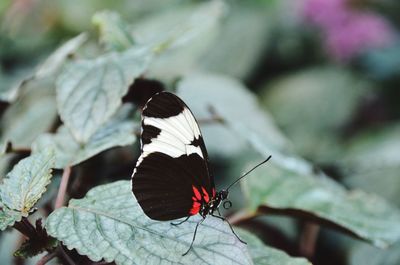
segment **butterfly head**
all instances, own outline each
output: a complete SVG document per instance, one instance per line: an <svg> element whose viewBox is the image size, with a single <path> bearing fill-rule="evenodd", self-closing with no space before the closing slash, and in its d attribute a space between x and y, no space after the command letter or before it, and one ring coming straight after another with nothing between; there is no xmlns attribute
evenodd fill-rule
<svg viewBox="0 0 400 265"><path fill-rule="evenodd" d="M217 201L218 201L217 205L219 206L220 203L223 202L223 205L224 209L228 209L232 206L232 202L228 200L227 200L229 192L228 190L221 190L221 191L217 193Z"/></svg>
<svg viewBox="0 0 400 265"><path fill-rule="evenodd" d="M222 189L224 190L221 190L218 194L219 199L222 201L226 199L227 199L229 192L229 191Z"/></svg>

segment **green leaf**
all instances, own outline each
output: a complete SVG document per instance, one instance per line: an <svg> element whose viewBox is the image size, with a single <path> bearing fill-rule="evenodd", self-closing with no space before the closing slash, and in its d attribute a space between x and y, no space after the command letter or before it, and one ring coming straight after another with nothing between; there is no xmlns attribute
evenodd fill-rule
<svg viewBox="0 0 400 265"><path fill-rule="evenodd" d="M140 264L253 264L244 244L240 243L232 233L228 225L217 218L209 217L199 226L193 248L186 256L181 256L188 248L191 242L196 222L200 221L200 216L193 217L188 221L177 227L173 226L168 222L162 222L151 220L145 215L133 196L131 190L131 185L129 181L119 181L110 184L99 186L89 191L85 198L78 200L71 200L68 207L59 208L49 216L46 223L46 230L51 235L62 241L70 249L75 248L80 254L87 255L91 260L96 261L103 259L108 262L115 261L117 265Z"/></svg>
<svg viewBox="0 0 400 265"><path fill-rule="evenodd" d="M32 155L20 161L7 175L0 187L0 195L3 205L11 209L20 212L26 217L32 208L46 190L46 187L50 182L52 176L51 172L54 162L54 153L48 149L40 153Z"/></svg>
<svg viewBox="0 0 400 265"><path fill-rule="evenodd" d="M128 109L124 108L106 124L102 127L84 144L79 144L73 137L69 131L65 126L61 126L57 131L56 134L44 134L38 137L36 141L32 145L32 149L34 153L39 152L49 147L53 149L55 153L55 168L63 168L69 165L72 166L80 163L103 151L114 147L130 145L136 141L136 137L133 130L137 127L135 123L126 120Z"/></svg>
<svg viewBox="0 0 400 265"><path fill-rule="evenodd" d="M22 81L27 74L31 71L31 68L27 69L26 68L20 69L14 73L12 74L7 73L6 75L0 67L0 100L7 102L13 102L18 96L20 86L23 81Z"/></svg>
<svg viewBox="0 0 400 265"><path fill-rule="evenodd" d="M169 81L188 72L209 49L218 34L219 30L219 26L226 9L225 4L221 1L209 1L204 3L196 4L180 5L175 8L171 8L165 12L160 12L153 16L148 16L143 20L135 24L133 31L135 41L144 45L151 45L157 53L162 53L154 61L149 70L149 75Z"/></svg>
<svg viewBox="0 0 400 265"><path fill-rule="evenodd" d="M358 191L346 191L343 187L327 178L323 173L315 171L313 165L289 152L283 137L275 127L272 120L258 108L253 96L248 92L236 81L218 76L204 75L185 77L178 85L178 91L195 113L202 113L203 118L208 105L214 106L216 112L225 122L227 134L216 134L211 137L205 136L207 144L210 142L218 148L222 148L219 142L224 142L224 144L240 146L243 139L256 151L263 156L273 155L268 167L258 169L242 183L248 196L251 208L255 209L262 205L281 210L294 209L313 218L326 221L339 226L354 234L379 246L390 244L400 239L400 213L396 208L377 197ZM232 141L226 135L236 134ZM382 220L382 216L388 217Z"/></svg>
<svg viewBox="0 0 400 265"><path fill-rule="evenodd" d="M262 241L254 235L241 229L237 229L237 231L242 240L244 240L247 244L247 246L254 264L261 265L310 265L312 264L303 258L293 258L288 255L284 252L264 245Z"/></svg>
<svg viewBox="0 0 400 265"><path fill-rule="evenodd" d="M15 224L13 223L20 221L22 217L22 216L21 212L16 211L8 209L8 208L1 204L1 201L0 204L0 231L6 230L5 229L9 226L11 226Z"/></svg>
<svg viewBox="0 0 400 265"><path fill-rule="evenodd" d="M86 143L89 139L118 109L122 102L121 98L125 95L129 87L133 80L144 72L150 62L152 55L151 51L145 47L139 48L132 48L122 53L110 53L92 60L79 60L68 64L58 78L56 84L58 109L61 117L64 123L70 130L75 139L81 144Z"/></svg>
<svg viewBox="0 0 400 265"><path fill-rule="evenodd" d="M276 127L271 117L258 106L256 97L252 94L237 80L223 75L201 74L195 74L184 77L178 84L177 92L185 101L190 107L198 119L209 118L212 114L209 110L211 106L215 113L224 120L227 125L235 127L235 130L227 126L222 126L216 123L201 128L204 133L207 145L212 152L222 153L230 156L239 154L249 145L246 138L240 137L242 133L252 139L256 139L258 134L268 145L272 150L284 150L288 149L288 143L285 138ZM268 155L270 151L263 154ZM220 144L224 141L224 145Z"/></svg>
<svg viewBox="0 0 400 265"><path fill-rule="evenodd" d="M357 265L361 264L368 265L398 265L400 262L400 242L399 242L387 249L378 249L371 246L365 244L361 244L351 249L351 251L348 264L353 265Z"/></svg>
<svg viewBox="0 0 400 265"><path fill-rule="evenodd" d="M27 69L19 70L17 73L10 76L5 76L0 69L0 99L10 102L14 101L22 91L25 86L33 81L40 83L48 81L39 79L49 78L53 81L53 77L60 69L68 57L74 52L86 41L88 37L86 33L82 33L66 42L52 53L48 58L35 69L32 66ZM51 86L53 88L52 83Z"/></svg>
<svg viewBox="0 0 400 265"><path fill-rule="evenodd" d="M202 74L193 74L185 77L178 83L177 93L182 97L199 119L216 115L224 121L223 126L217 123L201 128L204 133L207 145L212 152L218 153L222 153L227 156L240 155L246 148L250 147L266 158L270 155L274 158L269 162L277 165L283 171L289 171L297 175L319 176L324 174L316 171L313 165L300 157L294 155L290 143L280 131L269 113L261 109L258 105L256 97L250 92L237 80L222 75ZM212 107L214 114L208 110ZM222 141L225 145L220 145Z"/></svg>
<svg viewBox="0 0 400 265"><path fill-rule="evenodd" d="M107 48L118 51L122 51L133 46L134 42L133 38L127 28L127 26L122 20L118 13L106 10L96 13L92 18L92 23L98 27L100 32L100 41L105 44Z"/></svg>
<svg viewBox="0 0 400 265"><path fill-rule="evenodd" d="M336 67L320 67L305 70L279 79L265 86L262 98L267 108L273 115L277 123L292 142L295 148L296 152L303 156L312 157L314 161L330 161L340 156L341 148L339 136L346 125L353 118L354 114L363 95L368 92L370 85L344 69ZM315 144L315 139L319 139L317 144ZM307 126L303 126L306 122Z"/></svg>
<svg viewBox="0 0 400 265"><path fill-rule="evenodd" d="M272 30L275 25L275 17L271 8L264 8L259 5L253 5L246 1L230 2L229 9L226 17L221 21L221 25L217 36L207 50L196 63L198 64L200 69L211 72L224 74L241 79L249 78L255 69L259 64L264 52L271 41Z"/></svg>
<svg viewBox="0 0 400 265"><path fill-rule="evenodd" d="M399 175L400 167L400 142L399 138L400 132L400 125L395 123L379 129L369 130L363 132L356 135L348 142L346 150L337 163L344 176L346 176L343 180L346 185L355 188L360 188L366 191L376 193L393 202L400 206L400 179Z"/></svg>
<svg viewBox="0 0 400 265"><path fill-rule="evenodd" d="M398 136L400 132L400 123L395 123L379 129L365 131L353 137L353 139L348 143L348 147L344 155L338 163L347 171L366 171L385 167L398 166L400 163L400 140Z"/></svg>
<svg viewBox="0 0 400 265"><path fill-rule="evenodd" d="M358 190L348 191L333 181L325 177L321 176L317 178L309 175L301 175L295 172L289 171L285 171L271 163L268 167L259 168L241 182L243 190L247 196L250 208L254 210L260 207L264 207L267 212L273 213L274 211L281 214L291 214L291 212L304 217L324 223L328 222L332 226L337 226L358 237L368 241L379 247L384 247L397 241L400 240L400 212L397 208L380 198L374 195L365 193Z"/></svg>
<svg viewBox="0 0 400 265"><path fill-rule="evenodd" d="M34 75L34 78L42 78L53 74L58 71L65 62L68 57L73 53L88 39L88 35L86 33L82 33L77 36L69 40L62 45L57 49L41 64L39 66Z"/></svg>
<svg viewBox="0 0 400 265"><path fill-rule="evenodd" d="M199 37L204 36L205 33L217 26L219 20L223 14L226 6L223 1L212 1L204 3L185 6L182 8L178 8L172 9L167 12L162 12L154 16L147 17L146 19L136 24L133 30L136 41L144 45L154 45L159 52L169 49L181 48L192 43L192 41Z"/></svg>
<svg viewBox="0 0 400 265"><path fill-rule="evenodd" d="M2 141L10 141L15 148L28 148L37 136L50 129L57 117L57 111L54 90L54 86L50 80L46 79L42 79L40 80L35 80L26 84L17 101L16 101L5 111L2 121L1 119L2 135Z"/></svg>

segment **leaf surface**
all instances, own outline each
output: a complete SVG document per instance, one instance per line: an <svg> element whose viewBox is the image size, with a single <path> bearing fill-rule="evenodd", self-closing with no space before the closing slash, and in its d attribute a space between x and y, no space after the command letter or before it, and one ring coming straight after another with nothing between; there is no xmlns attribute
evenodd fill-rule
<svg viewBox="0 0 400 265"><path fill-rule="evenodd" d="M255 210L259 207L264 208L266 213L273 213L294 215L330 225L336 228L343 229L355 236L370 242L376 246L383 247L394 243L400 239L400 211L395 207L378 196L358 190L348 191L333 181L325 177L316 177L305 175L301 175L294 172L284 171L271 163L268 167L260 168L243 180L242 187L247 197L251 209Z"/></svg>
<svg viewBox="0 0 400 265"><path fill-rule="evenodd" d="M210 108L228 124L238 128L247 130L250 138L258 135L262 135L264 141L269 143L269 146L275 150L288 149L288 142L275 125L271 117L258 106L256 97L252 94L237 80L223 75L207 74L189 74L181 80L178 84L177 92L184 100L195 114L198 119L209 119L212 115ZM204 126L204 132L207 146L215 152L229 155L241 153L248 145L247 141L237 132L226 126L222 126L216 123L208 126ZM225 144L221 145L222 141Z"/></svg>
<svg viewBox="0 0 400 265"><path fill-rule="evenodd" d="M2 129L2 138L3 142L10 141L15 148L29 148L30 146L37 136L49 130L53 124L57 116L57 109L55 100L54 87L51 80L45 79L39 79L27 83L17 100L7 108L0 122Z"/></svg>
<svg viewBox="0 0 400 265"><path fill-rule="evenodd" d="M237 231L242 240L246 242L252 259L254 264L259 265L278 265L276 264L283 265L311 265L310 262L303 258L295 258L291 257L284 252L270 247L265 245L261 240L254 235L246 231L241 229L237 229Z"/></svg>
<svg viewBox="0 0 400 265"><path fill-rule="evenodd" d="M14 224L14 223L20 221L22 217L22 214L19 212L8 209L8 208L1 204L1 201L0 203L0 231L6 230L5 229L9 226L15 225Z"/></svg>
<svg viewBox="0 0 400 265"><path fill-rule="evenodd" d="M0 187L0 194L1 200L4 206L9 208L9 209L21 212L25 216L29 213L32 208L46 190L46 187L50 182L52 176L51 172L54 164L54 154L49 148L40 153L32 155L20 161L7 175Z"/></svg>
<svg viewBox="0 0 400 265"><path fill-rule="evenodd" d="M152 53L148 48L144 47L137 48L135 47L120 53L112 53L104 55L92 60L78 60L67 65L58 78L56 84L58 110L62 120L73 136L79 143L86 143L89 139L100 127L106 123L109 119L118 109L122 103L121 99L127 92L130 84L140 75L145 71L152 57Z"/></svg>
<svg viewBox="0 0 400 265"><path fill-rule="evenodd" d="M135 128L137 127L135 123L126 120L129 110L126 108L122 108L114 117L103 126L84 144L79 144L73 137L69 131L64 125L60 127L55 134L44 134L38 137L36 141L33 143L32 148L34 153L39 152L49 147L53 149L55 153L55 167L60 169L68 166L72 166L84 161L105 150L119 146L124 146L132 144L136 141L136 136L134 133Z"/></svg>
<svg viewBox="0 0 400 265"><path fill-rule="evenodd" d="M133 25L133 33L136 42L146 45L152 45L154 50L160 54L152 63L149 69L149 74L163 80L170 81L186 73L191 70L209 49L219 32L219 28L223 17L227 9L223 1L210 1L205 3L181 5L145 18L145 19Z"/></svg>
<svg viewBox="0 0 400 265"><path fill-rule="evenodd" d="M181 256L188 248L192 239L195 226L200 216L193 217L188 221L177 227L173 226L168 222L153 221L146 216L132 195L130 181L120 181L109 184L99 186L88 192L85 198L78 200L71 200L68 207L59 208L49 216L46 223L46 228L49 234L60 240L70 249L75 248L80 253L86 255L95 262L104 258L107 262L115 261L117 265L141 264L253 264L244 244L240 243L232 233L228 225L217 218L209 217L199 227L193 249L185 256Z"/></svg>
<svg viewBox="0 0 400 265"><path fill-rule="evenodd" d="M100 41L106 45L106 47L112 50L121 51L131 47L134 43L133 37L131 35L126 24L122 20L118 13L106 10L96 13L92 18L92 23L98 27L100 32Z"/></svg>
<svg viewBox="0 0 400 265"><path fill-rule="evenodd" d="M241 146L240 150L248 146L265 158L272 155L268 166L260 168L244 179L242 183L249 200L250 208L254 210L261 206L278 211L282 214L291 214L291 210L295 211L297 217L305 216L314 220L327 223L337 228L342 229L355 236L373 243L378 246L383 247L400 240L400 213L397 208L377 196L359 191L348 191L338 183L328 178L323 172L316 170L313 165L292 152L289 143L275 126L272 118L258 107L254 96L249 92L237 81L224 76L197 74L184 77L178 85L178 92L184 99L198 117L207 117L207 109L213 106L215 114L224 120L224 124L215 124L214 128L220 130L210 137L205 136L206 144L211 143L217 153L227 145ZM253 166L256 161L251 161Z"/></svg>
<svg viewBox="0 0 400 265"><path fill-rule="evenodd" d="M88 35L86 33L82 33L67 41L63 44L57 49L39 66L34 75L35 78L40 78L51 75L58 71L65 62L68 57L74 52L88 39Z"/></svg>

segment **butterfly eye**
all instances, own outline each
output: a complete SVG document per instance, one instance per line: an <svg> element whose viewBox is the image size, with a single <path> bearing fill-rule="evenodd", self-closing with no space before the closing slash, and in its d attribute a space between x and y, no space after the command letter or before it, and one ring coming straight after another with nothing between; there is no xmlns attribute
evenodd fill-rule
<svg viewBox="0 0 400 265"><path fill-rule="evenodd" d="M226 201L224 201L223 206L224 209L228 209L231 208L232 204L232 202L228 200Z"/></svg>

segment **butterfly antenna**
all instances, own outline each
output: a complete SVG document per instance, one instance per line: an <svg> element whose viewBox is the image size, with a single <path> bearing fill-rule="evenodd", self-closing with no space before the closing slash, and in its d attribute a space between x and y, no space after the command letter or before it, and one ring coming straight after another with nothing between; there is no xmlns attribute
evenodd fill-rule
<svg viewBox="0 0 400 265"><path fill-rule="evenodd" d="M243 178L249 174L254 170L260 166L265 163L269 160L270 160L271 156L271 154L268 158L255 166L243 175L231 184L229 186L226 190L227 191L234 185L238 182Z"/></svg>

